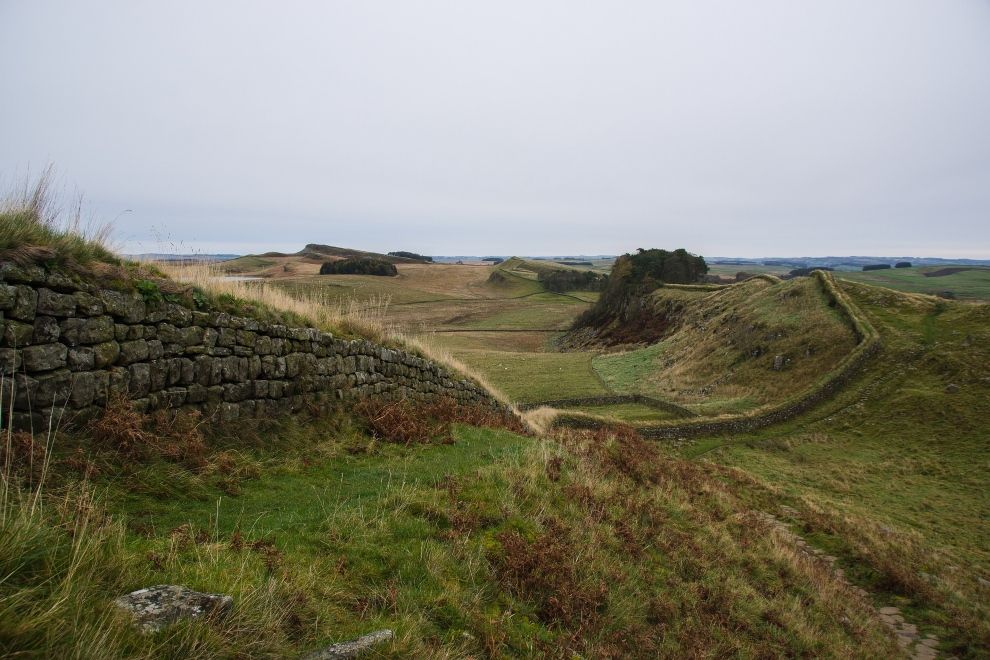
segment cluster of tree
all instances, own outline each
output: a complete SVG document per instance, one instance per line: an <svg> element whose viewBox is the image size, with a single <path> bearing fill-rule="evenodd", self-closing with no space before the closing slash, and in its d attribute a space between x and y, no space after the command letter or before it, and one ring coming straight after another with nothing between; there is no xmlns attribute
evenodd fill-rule
<svg viewBox="0 0 990 660"><path fill-rule="evenodd" d="M575 323L575 327L604 326L617 321L621 323L649 323L651 319L634 317L649 315L641 303L641 298L664 283L687 284L699 282L708 273L708 267L703 257L690 254L684 249L669 251L659 249L639 250L634 254L626 254L617 258L599 299L593 307L582 314Z"/></svg>
<svg viewBox="0 0 990 660"><path fill-rule="evenodd" d="M538 273L538 280L544 285L547 290L559 293L569 291L602 291L609 280L607 275L590 271L564 270L549 270Z"/></svg>
<svg viewBox="0 0 990 660"><path fill-rule="evenodd" d="M871 264L862 266L862 271L870 271L887 269L891 268L890 264Z"/></svg>
<svg viewBox="0 0 990 660"><path fill-rule="evenodd" d="M358 274L382 276L397 276L398 272L395 265L384 260L368 257L352 257L340 260L327 262L321 266L320 274Z"/></svg>
<svg viewBox="0 0 990 660"><path fill-rule="evenodd" d="M495 265L502 263L505 259L498 257L483 257L480 261L490 262Z"/></svg>
<svg viewBox="0 0 990 660"><path fill-rule="evenodd" d="M425 256L417 253L406 251L394 251L386 253L390 256L399 257L418 260L432 263L434 259L430 256Z"/></svg>
<svg viewBox="0 0 990 660"><path fill-rule="evenodd" d="M912 263L908 261L903 261L895 263L895 268L910 268L912 267Z"/></svg>

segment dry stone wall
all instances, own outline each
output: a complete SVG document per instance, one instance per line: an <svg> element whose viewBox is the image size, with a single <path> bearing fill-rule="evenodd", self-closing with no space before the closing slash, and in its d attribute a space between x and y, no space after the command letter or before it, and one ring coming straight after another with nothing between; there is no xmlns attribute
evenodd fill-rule
<svg viewBox="0 0 990 660"><path fill-rule="evenodd" d="M0 370L3 376L3 423L11 419L15 427L44 429L52 417L86 418L97 413L114 394L122 394L142 410L185 407L198 408L226 420L270 416L362 397L422 400L451 397L460 403L504 407L478 384L421 357L363 340L344 340L313 328L290 327L213 311L195 311L171 302L148 303L140 294L100 288L58 272L0 262Z"/></svg>

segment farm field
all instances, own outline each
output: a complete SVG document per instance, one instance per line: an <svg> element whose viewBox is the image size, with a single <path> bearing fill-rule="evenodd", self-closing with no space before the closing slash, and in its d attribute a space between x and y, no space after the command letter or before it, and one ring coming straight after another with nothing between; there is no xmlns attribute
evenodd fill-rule
<svg viewBox="0 0 990 660"><path fill-rule="evenodd" d="M906 292L936 295L947 292L962 300L990 300L990 268L986 267L954 266L950 265L852 272L843 272L835 274L843 279L886 287Z"/></svg>

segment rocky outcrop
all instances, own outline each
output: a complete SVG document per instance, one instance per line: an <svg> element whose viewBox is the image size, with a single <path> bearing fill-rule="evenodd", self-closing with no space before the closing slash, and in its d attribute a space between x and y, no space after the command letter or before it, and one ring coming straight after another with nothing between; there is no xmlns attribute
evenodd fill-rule
<svg viewBox="0 0 990 660"><path fill-rule="evenodd" d="M182 619L209 616L224 616L229 613L233 605L233 599L228 595L197 592L184 586L174 585L158 585L152 587L141 589L117 598L113 603L119 608L131 615L139 627L146 632L154 632Z"/></svg>
<svg viewBox="0 0 990 660"><path fill-rule="evenodd" d="M357 657L365 651L392 639L394 635L392 630L385 629L368 634L347 642L338 643L304 656L303 660L345 660Z"/></svg>
<svg viewBox="0 0 990 660"><path fill-rule="evenodd" d="M49 418L93 416L116 394L131 399L139 410L188 407L218 414L222 420L270 416L362 397L403 398L422 400L449 397L463 404L503 406L478 384L415 354L363 340L345 340L314 328L294 327L214 311L190 309L177 303L145 300L139 293L102 288L41 268L2 263L0 267L0 369L4 377L0 401L6 413L13 398L13 425L43 429Z"/></svg>

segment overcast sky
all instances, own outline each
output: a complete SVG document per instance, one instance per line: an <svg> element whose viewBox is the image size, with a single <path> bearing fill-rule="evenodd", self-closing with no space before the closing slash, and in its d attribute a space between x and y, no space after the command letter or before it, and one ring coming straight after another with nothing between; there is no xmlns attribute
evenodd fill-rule
<svg viewBox="0 0 990 660"><path fill-rule="evenodd" d="M125 251L233 251L296 250L309 241L382 251L403 249L430 254L535 254L620 253L640 247L686 248L695 253L728 256L859 254L990 258L990 4L987 0L653 1L642 2L440 1L185 2L0 0L0 174L6 184L54 162L64 186L82 191L95 217L116 220L117 238Z"/></svg>

